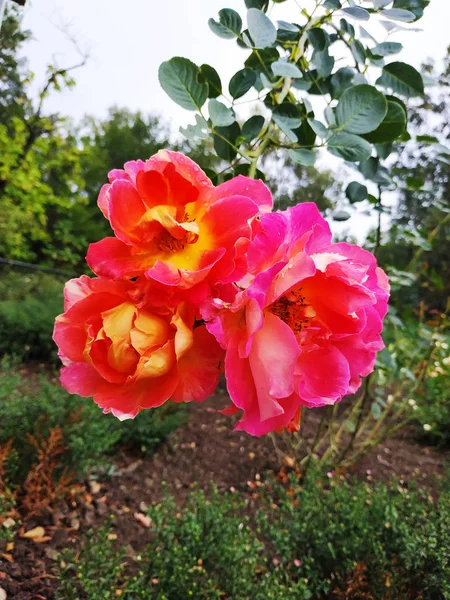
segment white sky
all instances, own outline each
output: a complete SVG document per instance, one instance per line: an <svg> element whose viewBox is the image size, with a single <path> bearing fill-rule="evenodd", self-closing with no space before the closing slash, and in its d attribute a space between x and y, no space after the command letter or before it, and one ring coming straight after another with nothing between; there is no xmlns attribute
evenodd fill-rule
<svg viewBox="0 0 450 600"><path fill-rule="evenodd" d="M46 102L46 110L72 116L76 122L86 113L102 117L112 105L159 114L177 130L179 126L194 121L194 114L179 107L168 98L159 85L157 75L159 64L173 56L186 56L199 65L206 62L216 68L226 89L230 76L241 67L247 53L238 47L234 41L219 38L208 28L208 17L216 17L219 10L225 7L233 8L245 17L244 0L80 0L69 2L65 0L28 0L23 24L32 30L34 40L27 45L25 54L35 75L34 88L39 89L45 79L46 65L56 61L59 67L76 63L78 58L72 45L58 27L67 25L81 48L90 52L89 61L83 68L74 72L76 87L51 96ZM423 31L403 31L390 36L390 40L403 42L404 50L392 60L403 60L418 67L427 57L442 58L449 44L450 0L432 0L423 17L414 27L420 27ZM295 0L275 5L271 15L272 20L302 21ZM385 29L371 25L372 20L368 23L352 21L354 25L361 24L372 32L380 42L386 38ZM298 5L307 7L312 0L297 0ZM252 105L244 104L241 110L245 112Z"/></svg>

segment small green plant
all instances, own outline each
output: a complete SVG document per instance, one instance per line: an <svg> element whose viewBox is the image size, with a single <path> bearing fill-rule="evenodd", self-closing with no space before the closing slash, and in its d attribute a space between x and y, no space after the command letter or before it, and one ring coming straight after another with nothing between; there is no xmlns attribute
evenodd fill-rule
<svg viewBox="0 0 450 600"><path fill-rule="evenodd" d="M14 354L22 360L49 360L56 363L57 359L56 347L52 339L52 335L55 317L63 311L63 281L52 276L44 274L9 272L0 273L0 354Z"/></svg>
<svg viewBox="0 0 450 600"><path fill-rule="evenodd" d="M419 423L421 436L426 442L441 446L450 446L450 336L442 336L436 343L437 350L428 368L428 376L424 382L421 392L417 397L414 407L414 417Z"/></svg>
<svg viewBox="0 0 450 600"><path fill-rule="evenodd" d="M264 499L254 521L248 516L249 506L234 494L220 495L214 488L210 498L199 492L192 493L185 508L181 510L170 496L149 509L154 534L147 549L126 562L123 551L117 548L110 529L104 527L89 536L75 562L73 554L63 556L58 599L87 598L94 600L114 597L118 589L123 600L141 598L163 600L193 598L201 600L277 600L281 598L291 600L352 598L409 600L414 597L429 600L448 598L450 593L450 544L447 533L450 523L450 492L444 489L437 505L421 491L402 487L394 481L392 487L381 484L371 487L363 482L345 483L323 478L312 472L301 487L295 477L284 487L270 480L265 486Z"/></svg>
<svg viewBox="0 0 450 600"><path fill-rule="evenodd" d="M311 473L301 488L294 477L287 488L274 484L267 498L267 509L260 512L258 521L262 531L280 562L287 570L292 578L306 578L316 595L329 594L349 581L355 570L363 564L368 590L374 598L408 599L412 597L425 599L446 598L450 592L450 546L447 531L450 518L450 496L447 490L443 492L437 505L423 492L403 487L394 482L391 487L381 484L371 485L360 482L347 483L333 478L326 481ZM411 596L412 591L418 595Z"/></svg>
<svg viewBox="0 0 450 600"><path fill-rule="evenodd" d="M142 451L150 452L180 425L184 417L184 412L174 405L169 408L143 412L132 421L121 422L111 415L105 415L92 400L68 394L56 381L43 376L26 376L22 374L17 364L6 358L0 364L0 445L5 444L9 439L13 438L13 447L8 464L8 474L11 482L19 484L24 481L36 457L36 452L29 438L37 435L47 438L51 429L58 428L63 431L63 443L65 450L60 456L60 469L67 467L69 471L79 476L91 470L105 470L111 463L110 454L120 446L136 447Z"/></svg>

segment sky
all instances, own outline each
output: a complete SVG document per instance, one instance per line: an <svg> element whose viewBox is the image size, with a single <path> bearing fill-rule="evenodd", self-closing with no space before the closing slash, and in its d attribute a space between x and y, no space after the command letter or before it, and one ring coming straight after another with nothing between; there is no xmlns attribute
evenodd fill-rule
<svg viewBox="0 0 450 600"><path fill-rule="evenodd" d="M177 106L159 86L157 74L160 63L174 56L186 56L199 65L206 62L216 68L226 86L230 77L241 67L246 54L234 41L218 38L208 27L208 17L216 17L222 7L232 8L245 15L244 0L96 0L78 0L72 3L65 0L28 0L23 24L32 30L33 40L26 46L25 55L35 76L33 84L37 93L45 81L46 66L51 63L64 67L80 62L76 48L69 38L74 38L79 49L89 55L87 63L73 74L76 79L76 87L50 96L46 101L46 110L71 116L77 123L86 113L100 117L105 116L109 107L113 105L160 115L177 131L179 126L194 122L194 114ZM411 28L420 27L421 31L401 31L388 38L392 41L400 41L405 49L394 59L406 61L417 67L428 57L442 58L449 43L450 0L432 0L423 18ZM270 16L272 20L298 21L299 6L308 8L312 0L290 0L275 5ZM362 24L382 42L386 37L386 31L376 24ZM238 116L245 116L252 104L244 103L238 111ZM352 21L356 26L362 22Z"/></svg>

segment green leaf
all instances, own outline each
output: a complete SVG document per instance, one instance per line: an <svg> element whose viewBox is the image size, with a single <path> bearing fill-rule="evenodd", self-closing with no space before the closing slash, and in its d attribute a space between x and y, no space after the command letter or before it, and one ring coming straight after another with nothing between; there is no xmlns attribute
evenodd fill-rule
<svg viewBox="0 0 450 600"><path fill-rule="evenodd" d="M208 110L210 118L214 126L223 127L229 126L233 124L235 120L235 116L234 111L228 108L222 103L215 99L211 99L208 104Z"/></svg>
<svg viewBox="0 0 450 600"><path fill-rule="evenodd" d="M275 75L283 77L298 78L302 78L302 73L299 68L295 65L286 61L282 60L278 60L271 65L272 70Z"/></svg>
<svg viewBox="0 0 450 600"><path fill-rule="evenodd" d="M394 62L385 66L381 76L376 83L381 86L387 88L391 88L394 92L407 97L419 96L423 95L424 91L423 81L419 72L412 66L402 62Z"/></svg>
<svg viewBox="0 0 450 600"><path fill-rule="evenodd" d="M379 164L379 159L371 156L371 157L364 161L360 162L359 169L366 179L373 180L378 170Z"/></svg>
<svg viewBox="0 0 450 600"><path fill-rule="evenodd" d="M203 64L200 68L200 72L203 78L208 84L209 88L208 97L211 98L216 98L222 94L222 86L220 78L217 72L214 68L207 64Z"/></svg>
<svg viewBox="0 0 450 600"><path fill-rule="evenodd" d="M269 0L245 0L245 4L247 8L254 8L266 11L269 3Z"/></svg>
<svg viewBox="0 0 450 600"><path fill-rule="evenodd" d="M175 57L167 61L162 63L159 68L158 77L161 86L171 99L184 108L188 110L200 110L208 96L208 84L199 82L200 69L193 62L188 59L180 57Z"/></svg>
<svg viewBox="0 0 450 600"><path fill-rule="evenodd" d="M336 110L336 119L338 127L347 132L357 134L363 134L375 130L383 120L387 112L387 101L383 94L374 87L367 85L358 85L347 89L343 92Z"/></svg>
<svg viewBox="0 0 450 600"><path fill-rule="evenodd" d="M368 141L375 144L382 144L393 141L400 137L406 128L407 120L407 115L405 110L401 104L397 102L388 99L388 103L387 114L377 129L365 136Z"/></svg>
<svg viewBox="0 0 450 600"><path fill-rule="evenodd" d="M355 73L351 68L347 67L343 67L334 73L331 78L331 83L333 95L333 98L338 99L341 95L345 89L351 87L352 83Z"/></svg>
<svg viewBox="0 0 450 600"><path fill-rule="evenodd" d="M337 10L341 8L342 4L341 6L340 0L325 0L324 4L323 5L325 8L333 10Z"/></svg>
<svg viewBox="0 0 450 600"><path fill-rule="evenodd" d="M258 115L254 115L245 122L242 127L242 135L247 142L250 142L258 136L262 129L264 125L265 121L264 117Z"/></svg>
<svg viewBox="0 0 450 600"><path fill-rule="evenodd" d="M229 83L229 92L234 99L240 98L249 91L256 81L256 72L249 69L242 69L235 74L231 79Z"/></svg>
<svg viewBox="0 0 450 600"><path fill-rule="evenodd" d="M366 54L365 49L362 43L358 40L350 41L350 45L352 53L356 61L360 64L364 64L366 59Z"/></svg>
<svg viewBox="0 0 450 600"><path fill-rule="evenodd" d="M370 13L366 10L362 8L355 6L353 7L343 8L342 11L343 12L349 16L355 19L359 20L368 21L370 17Z"/></svg>
<svg viewBox="0 0 450 600"><path fill-rule="evenodd" d="M316 153L311 150L303 149L292 149L287 153L293 161L300 164L304 166L311 166L315 163L316 157Z"/></svg>
<svg viewBox="0 0 450 600"><path fill-rule="evenodd" d="M314 49L319 51L323 51L328 45L328 37L324 30L317 27L315 27L308 30L308 37Z"/></svg>
<svg viewBox="0 0 450 600"><path fill-rule="evenodd" d="M242 20L239 14L236 11L226 8L219 11L219 23L210 17L208 24L212 31L221 38L228 39L236 38L241 34L242 26Z"/></svg>
<svg viewBox="0 0 450 600"><path fill-rule="evenodd" d="M324 110L324 115L326 120L328 124L331 128L336 128L337 125L335 115L334 109L329 106L327 106Z"/></svg>
<svg viewBox="0 0 450 600"><path fill-rule="evenodd" d="M329 137L330 133L326 126L319 121L314 119L309 119L308 122L315 134L321 138L322 139L326 139Z"/></svg>
<svg viewBox="0 0 450 600"><path fill-rule="evenodd" d="M384 57L393 54L395 54L401 51L403 47L401 43L391 42L383 42L379 44L369 50L373 55L378 56Z"/></svg>
<svg viewBox="0 0 450 600"><path fill-rule="evenodd" d="M393 144L391 143L387 143L383 144L377 144L376 147L377 156L382 160L384 160L388 158L388 157L391 153L393 148Z"/></svg>
<svg viewBox="0 0 450 600"><path fill-rule="evenodd" d="M209 137L209 130L208 125L204 118L197 114L195 116L196 121L196 125L188 124L186 128L180 127L179 129L180 133L188 139L194 140L195 138L206 139Z"/></svg>
<svg viewBox="0 0 450 600"><path fill-rule="evenodd" d="M437 137L426 135L417 135L416 137L416 141L421 143L432 144L439 143L439 141Z"/></svg>
<svg viewBox="0 0 450 600"><path fill-rule="evenodd" d="M415 15L416 20L422 17L425 9L429 4L430 0L394 0L393 8L396 8L409 10L411 12Z"/></svg>
<svg viewBox="0 0 450 600"><path fill-rule="evenodd" d="M385 9L380 12L383 16L392 20L404 22L413 22L416 17L411 11L402 9Z"/></svg>
<svg viewBox="0 0 450 600"><path fill-rule="evenodd" d="M354 433L356 430L356 424L352 421L348 419L347 418L344 422L345 427L348 432L350 433Z"/></svg>
<svg viewBox="0 0 450 600"><path fill-rule="evenodd" d="M213 138L214 148L218 156L226 161L231 162L237 155L236 149L232 147L241 133L239 123L235 122L233 124L227 127L219 127L215 128L215 132L220 135L213 134Z"/></svg>
<svg viewBox="0 0 450 600"><path fill-rule="evenodd" d="M346 191L346 196L352 204L357 202L361 202L367 198L368 190L366 186L359 183L360 182L353 181L347 186Z"/></svg>
<svg viewBox="0 0 450 600"><path fill-rule="evenodd" d="M264 48L272 46L276 42L277 34L276 28L270 20L262 11L255 8L250 8L247 13L247 22L250 35L256 48Z"/></svg>
<svg viewBox="0 0 450 600"><path fill-rule="evenodd" d="M379 404L375 402L373 402L370 407L371 413L374 419L377 420L381 417L382 410Z"/></svg>
<svg viewBox="0 0 450 600"><path fill-rule="evenodd" d="M340 132L332 136L328 141L328 148L331 153L348 161L353 162L358 162L367 160L371 154L371 146L367 141L356 135L344 132Z"/></svg>
<svg viewBox="0 0 450 600"><path fill-rule="evenodd" d="M272 114L272 118L275 123L281 128L295 129L301 125L301 115L297 106L293 104L287 102L274 108Z"/></svg>
<svg viewBox="0 0 450 600"><path fill-rule="evenodd" d="M355 30L353 26L346 19L342 18L341 20L340 18L340 28L343 32L348 34L351 38L355 38Z"/></svg>
<svg viewBox="0 0 450 600"><path fill-rule="evenodd" d="M338 222L343 222L348 220L351 216L348 212L343 210L338 210L340 211L335 211L332 215L333 220L337 221Z"/></svg>
<svg viewBox="0 0 450 600"><path fill-rule="evenodd" d="M311 82L304 79L295 79L292 84L292 88L293 87L299 90L305 91L309 90L311 86Z"/></svg>
<svg viewBox="0 0 450 600"><path fill-rule="evenodd" d="M321 78L325 78L329 76L333 69L335 61L334 57L330 56L327 49L320 52L316 50L313 53L312 57L312 61L316 67L318 73Z"/></svg>

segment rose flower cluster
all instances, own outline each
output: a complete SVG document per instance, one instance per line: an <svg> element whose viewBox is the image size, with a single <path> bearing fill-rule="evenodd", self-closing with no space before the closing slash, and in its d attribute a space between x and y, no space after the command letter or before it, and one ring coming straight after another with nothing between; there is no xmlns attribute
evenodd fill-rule
<svg viewBox="0 0 450 600"><path fill-rule="evenodd" d="M143 409L157 407L170 400L174 402L204 401L216 388L220 374L224 371L232 404L224 413L241 412L236 428L257 436L273 431L298 429L301 408L331 405L357 390L363 377L373 370L377 352L383 348L381 333L389 295L388 280L371 253L355 245L331 242L331 230L313 203L304 203L283 211L272 212L272 196L263 182L239 176L216 187L195 163L180 153L161 151L148 160L127 162L123 170L111 170L97 202L115 234L89 246L87 262L97 277L82 276L66 283L64 313L56 318L54 336L63 365L60 382L71 393L91 397L104 411L122 419L133 418Z"/></svg>

